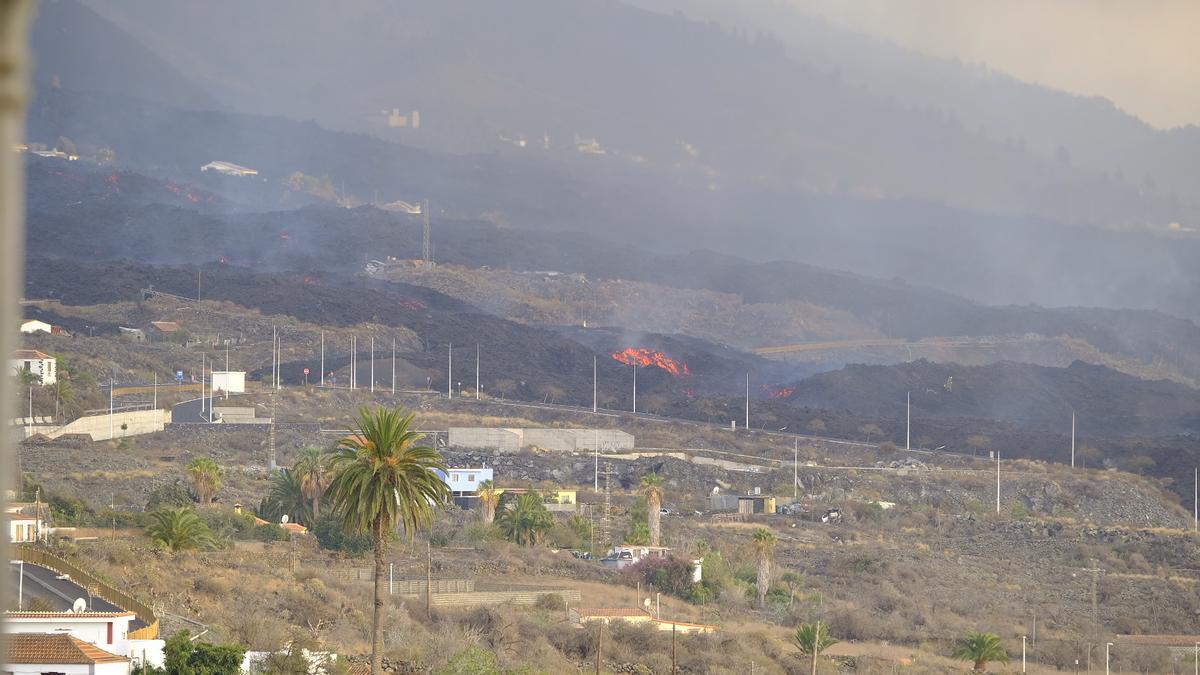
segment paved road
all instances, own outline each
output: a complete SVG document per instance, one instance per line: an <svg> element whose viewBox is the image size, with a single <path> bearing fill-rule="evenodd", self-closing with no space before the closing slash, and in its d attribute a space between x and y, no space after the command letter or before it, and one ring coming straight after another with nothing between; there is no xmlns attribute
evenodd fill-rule
<svg viewBox="0 0 1200 675"><path fill-rule="evenodd" d="M101 612L120 612L126 610L98 597L90 596L85 588L71 580L62 578L53 570L30 563L20 565L9 563L10 571L9 589L15 596L20 588L25 610L29 610L35 598L38 598L37 604L51 611L70 611L76 599L82 598L88 601L88 611ZM135 629L144 625L136 619L131 626ZM24 573L23 585L20 583L21 569Z"/></svg>

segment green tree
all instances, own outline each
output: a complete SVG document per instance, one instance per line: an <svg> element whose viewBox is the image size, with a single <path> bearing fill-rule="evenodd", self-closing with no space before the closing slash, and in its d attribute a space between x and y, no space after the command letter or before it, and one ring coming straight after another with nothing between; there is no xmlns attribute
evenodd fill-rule
<svg viewBox="0 0 1200 675"><path fill-rule="evenodd" d="M221 486L222 470L212 459L205 457L194 458L186 467L186 477L191 484L199 502L203 505L209 504Z"/></svg>
<svg viewBox="0 0 1200 675"><path fill-rule="evenodd" d="M973 663L972 673L979 674L985 673L989 662L1009 663L1009 656L998 636L991 633L976 632L970 633L957 644L952 655L955 659Z"/></svg>
<svg viewBox="0 0 1200 675"><path fill-rule="evenodd" d="M293 521L311 527L314 520L311 511L311 504L305 494L300 478L295 471L283 467L273 476L270 489L266 498L260 503L259 516L271 522L278 522L285 513Z"/></svg>
<svg viewBox="0 0 1200 675"><path fill-rule="evenodd" d="M165 671L171 675L240 675L242 662L245 651L243 647L232 645L219 645L192 639L188 631L184 630L177 633L167 640L164 647Z"/></svg>
<svg viewBox="0 0 1200 675"><path fill-rule="evenodd" d="M326 468L327 461L319 448L309 447L304 450L294 464L293 470L302 493L311 503L311 512L313 521L320 516L320 499L329 485Z"/></svg>
<svg viewBox="0 0 1200 675"><path fill-rule="evenodd" d="M55 418L59 417L60 411L60 405L64 406L69 405L75 401L75 393L69 380L60 373L60 376L56 378L55 382L47 386L55 397Z"/></svg>
<svg viewBox="0 0 1200 675"><path fill-rule="evenodd" d="M541 544L546 534L554 525L554 518L545 505L540 495L535 490L517 496L517 498L501 514L498 520L498 524L504 536L511 541L523 546L530 546Z"/></svg>
<svg viewBox="0 0 1200 675"><path fill-rule="evenodd" d="M496 490L493 480L489 479L481 482L478 487L476 492L478 496L480 504L480 515L481 521L485 524L491 524L495 518L496 508L499 502L500 493Z"/></svg>
<svg viewBox="0 0 1200 675"><path fill-rule="evenodd" d="M650 545L651 537L649 527L646 522L635 522L624 538L626 544L631 545Z"/></svg>
<svg viewBox="0 0 1200 675"><path fill-rule="evenodd" d="M147 535L158 544L174 552L186 550L211 548L216 545L210 528L192 509L185 507L180 508L160 510L150 514L150 523L146 530Z"/></svg>
<svg viewBox="0 0 1200 675"><path fill-rule="evenodd" d="M357 533L347 533L344 529L342 520L335 515L327 512L316 520L312 531L321 548L340 551L355 557L360 556L372 550L373 542L369 534Z"/></svg>
<svg viewBox="0 0 1200 675"><path fill-rule="evenodd" d="M752 535L752 544L756 554L758 563L756 586L760 606L765 606L765 600L771 584L771 575L774 551L777 544L777 539L773 532L765 528L757 528Z"/></svg>
<svg viewBox="0 0 1200 675"><path fill-rule="evenodd" d="M447 504L450 497L449 488L435 471L446 472L444 461L435 448L418 444L424 435L411 429L414 415L402 415L401 409L361 409L349 436L341 440L334 452L330 467L333 477L328 490L328 495L347 532L368 533L373 537L375 571L372 628L372 674L382 673L386 554L389 537L401 526L412 539L418 530L431 526L435 506Z"/></svg>
<svg viewBox="0 0 1200 675"><path fill-rule="evenodd" d="M810 675L817 675L817 660L820 654L839 641L829 634L828 626L820 621L799 626L792 637L802 656L808 656L810 660Z"/></svg>
<svg viewBox="0 0 1200 675"><path fill-rule="evenodd" d="M647 514L647 523L649 530L650 545L659 547L661 539L661 511L664 492L663 477L656 473L651 473L641 477L641 493L646 498Z"/></svg>

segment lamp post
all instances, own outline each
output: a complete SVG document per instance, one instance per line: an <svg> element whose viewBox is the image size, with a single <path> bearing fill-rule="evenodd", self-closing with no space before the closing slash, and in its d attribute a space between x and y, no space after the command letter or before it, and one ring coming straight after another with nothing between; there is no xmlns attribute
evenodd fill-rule
<svg viewBox="0 0 1200 675"><path fill-rule="evenodd" d="M1027 637L1024 635L1022 635L1022 673L1026 673L1026 643Z"/></svg>
<svg viewBox="0 0 1200 675"><path fill-rule="evenodd" d="M19 565L18 601L18 609L19 611L23 609L23 581L24 577L23 568L24 562L23 559L11 560L10 563Z"/></svg>
<svg viewBox="0 0 1200 675"><path fill-rule="evenodd" d="M1105 671L1106 675L1110 675L1110 648L1115 643L1107 642L1105 646Z"/></svg>

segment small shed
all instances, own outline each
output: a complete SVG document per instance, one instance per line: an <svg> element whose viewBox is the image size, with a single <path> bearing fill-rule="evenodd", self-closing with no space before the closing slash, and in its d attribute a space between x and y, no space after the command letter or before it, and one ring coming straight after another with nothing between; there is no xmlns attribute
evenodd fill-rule
<svg viewBox="0 0 1200 675"><path fill-rule="evenodd" d="M772 496L762 495L739 495L738 498L737 510L739 514L772 514L776 513L776 498Z"/></svg>

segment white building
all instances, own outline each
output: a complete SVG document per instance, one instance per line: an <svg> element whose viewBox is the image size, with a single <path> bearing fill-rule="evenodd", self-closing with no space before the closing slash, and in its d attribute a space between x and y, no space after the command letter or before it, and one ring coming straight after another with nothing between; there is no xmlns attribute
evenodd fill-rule
<svg viewBox="0 0 1200 675"><path fill-rule="evenodd" d="M241 393L245 392L245 371L211 371L212 383L213 392Z"/></svg>
<svg viewBox="0 0 1200 675"><path fill-rule="evenodd" d="M51 324L38 320L27 320L21 324L20 331L25 334L44 333L50 334L52 332L53 328Z"/></svg>
<svg viewBox="0 0 1200 675"><path fill-rule="evenodd" d="M134 612L58 612L10 611L4 613L4 632L10 634L36 634L65 635L123 659L127 665L131 658L140 662L143 658L150 664L161 667L165 660L164 649L165 641L160 639L131 639L129 635L135 616ZM82 672L112 672L108 671L77 671Z"/></svg>
<svg viewBox="0 0 1200 675"><path fill-rule="evenodd" d="M34 516L17 513L7 513L3 515L7 522L8 543L31 543L36 542L40 534L44 532L45 523L40 519Z"/></svg>
<svg viewBox="0 0 1200 675"><path fill-rule="evenodd" d="M478 489L482 481L494 479L492 468L450 468L445 481L453 494L473 495Z"/></svg>
<svg viewBox="0 0 1200 675"><path fill-rule="evenodd" d="M54 634L20 633L8 635L5 641L5 653L0 670L9 675L128 675L131 671L131 660L127 657L116 655L71 635L63 633Z"/></svg>
<svg viewBox="0 0 1200 675"><path fill-rule="evenodd" d="M223 161L217 160L205 165L200 168L203 173L211 170L224 175L237 176L254 176L258 175L258 171L254 169Z"/></svg>
<svg viewBox="0 0 1200 675"><path fill-rule="evenodd" d="M10 367L15 375L24 372L30 372L36 375L43 386L55 383L56 379L56 358L34 349L21 349L13 352L10 358Z"/></svg>

